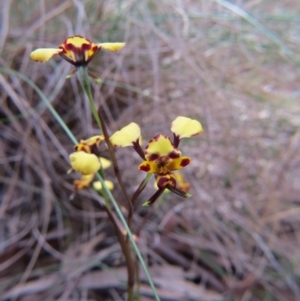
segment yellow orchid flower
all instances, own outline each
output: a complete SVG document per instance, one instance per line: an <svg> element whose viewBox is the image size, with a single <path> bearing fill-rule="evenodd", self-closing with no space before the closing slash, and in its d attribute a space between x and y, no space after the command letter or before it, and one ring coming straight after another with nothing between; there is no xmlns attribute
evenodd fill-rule
<svg viewBox="0 0 300 301"><path fill-rule="evenodd" d="M187 182L185 182L183 175L179 171L175 171L171 174L175 177L176 185L176 187L183 191L188 192L190 188L190 184ZM154 189L157 190L159 189L156 182L154 184ZM169 193L168 189L167 189L163 192L165 193Z"/></svg>
<svg viewBox="0 0 300 301"><path fill-rule="evenodd" d="M172 173L172 171L180 169L186 166L191 162L190 158L186 156L182 156L180 151L174 148L170 140L167 136L162 135L158 135L150 140L146 148L145 155L146 160L139 165L138 169L144 171L148 173L152 173L156 175L156 181L158 188L162 189L167 186L176 187L176 181L175 177Z"/></svg>
<svg viewBox="0 0 300 301"><path fill-rule="evenodd" d="M106 169L111 166L112 163L108 159L101 157L98 158L96 155L84 152L85 151L79 151L74 153L70 154L70 162L73 169L78 172L82 173L81 179L74 181L74 187L76 191L89 187L94 178L95 173L101 168ZM113 183L107 180L107 186L113 190Z"/></svg>
<svg viewBox="0 0 300 301"><path fill-rule="evenodd" d="M72 168L76 171L80 172L82 175L81 179L74 181L74 187L76 191L85 188L89 187L94 177L94 174L101 168L106 169L112 165L111 161L103 157L97 157L95 153L97 153L97 148L104 139L104 135L97 135L93 136L86 140L80 140L80 144L75 145L74 149L77 151L70 155L70 160ZM111 187L112 183L108 180L108 186Z"/></svg>
<svg viewBox="0 0 300 301"><path fill-rule="evenodd" d="M54 55L60 55L64 59L76 68L67 77L71 77L77 70L78 67L83 67L87 66L92 59L96 56L101 49L103 49L111 52L115 52L120 50L125 47L125 43L94 43L86 38L79 35L75 35L68 38L60 45L56 48L40 48L33 51L30 55L31 59L35 61L44 63L50 60ZM93 75L92 73L88 72L89 75L97 81L102 80Z"/></svg>
<svg viewBox="0 0 300 301"><path fill-rule="evenodd" d="M180 177L176 177L174 171L179 170L188 165L192 160L188 157L182 155L178 148L179 143L182 138L192 137L199 134L203 131L201 124L196 120L181 116L179 116L172 122L171 129L174 135L174 139L172 143L168 136L160 134L150 140L144 152L141 147L141 135L139 126L133 122L111 136L110 140L114 147L123 147L132 146L144 161L138 167L138 169L155 175L158 191L146 202L143 204L146 206L154 203L157 198L167 189L183 197L191 197L187 192L190 184L182 182ZM149 179L147 176L135 193L134 197L137 198L137 197L145 187Z"/></svg>
<svg viewBox="0 0 300 301"><path fill-rule="evenodd" d="M70 153L69 159L70 157L70 163L72 167L75 171L79 172L84 175L89 175L94 174L100 169L101 165L99 158L95 155L93 154L89 154L83 151L78 151L80 152L75 152L71 154Z"/></svg>

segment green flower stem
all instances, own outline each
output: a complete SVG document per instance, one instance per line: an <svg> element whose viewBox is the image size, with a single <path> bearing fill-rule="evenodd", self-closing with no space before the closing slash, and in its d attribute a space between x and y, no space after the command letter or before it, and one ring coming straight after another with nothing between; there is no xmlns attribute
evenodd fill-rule
<svg viewBox="0 0 300 301"><path fill-rule="evenodd" d="M78 70L81 84L88 98L92 113L96 121L99 128L103 131L103 120L101 120L97 111L92 94L90 84L89 78L86 67L79 67Z"/></svg>
<svg viewBox="0 0 300 301"><path fill-rule="evenodd" d="M80 67L78 71L79 71L80 79L81 84L88 98L91 108L94 117L100 129L102 129L108 149L110 154L114 169L115 174L124 195L128 204L128 223L130 227L132 219L133 213L133 206L130 199L125 186L121 177L117 161L115 155L114 147L112 145L109 139L109 135L103 118L101 118L100 111L98 114L91 91L91 87L88 72L86 67Z"/></svg>

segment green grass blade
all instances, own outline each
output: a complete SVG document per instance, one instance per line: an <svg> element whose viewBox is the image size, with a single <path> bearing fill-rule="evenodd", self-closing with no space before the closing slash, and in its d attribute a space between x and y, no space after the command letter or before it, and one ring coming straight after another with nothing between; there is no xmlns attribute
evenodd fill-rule
<svg viewBox="0 0 300 301"><path fill-rule="evenodd" d="M249 14L249 13L235 5L225 0L210 0L221 5L225 7L241 17L256 28L263 34L278 47L280 48L283 54L291 60L299 67L300 67L300 63L295 57L292 51L282 43L280 39L271 31L268 29L261 23Z"/></svg>

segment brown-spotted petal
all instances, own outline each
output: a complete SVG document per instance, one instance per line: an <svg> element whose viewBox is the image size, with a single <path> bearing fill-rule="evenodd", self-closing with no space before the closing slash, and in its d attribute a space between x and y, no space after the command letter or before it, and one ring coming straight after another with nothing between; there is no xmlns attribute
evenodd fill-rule
<svg viewBox="0 0 300 301"><path fill-rule="evenodd" d="M68 38L58 47L63 50L62 51L61 56L70 63L78 67L79 66L88 64L95 55L99 52L100 48L95 44L86 38L78 35L76 35Z"/></svg>
<svg viewBox="0 0 300 301"><path fill-rule="evenodd" d="M181 152L174 148L174 147L170 140L167 136L163 135L160 134L151 139L146 147L145 154L145 158L148 160L153 161L163 156L167 156L171 158L175 158L180 156Z"/></svg>
<svg viewBox="0 0 300 301"><path fill-rule="evenodd" d="M176 187L176 181L175 177L172 173L168 173L168 174L161 175L157 175L156 179L156 183L159 189L161 189L165 188L168 184L173 187Z"/></svg>
<svg viewBox="0 0 300 301"><path fill-rule="evenodd" d="M166 168L170 171L177 170L181 169L189 164L190 164L191 160L189 157L185 156L181 156L181 157L171 160L167 163Z"/></svg>
<svg viewBox="0 0 300 301"><path fill-rule="evenodd" d="M139 170L144 171L148 173L158 173L159 171L159 170L156 163L153 161L145 161L141 163L138 167Z"/></svg>

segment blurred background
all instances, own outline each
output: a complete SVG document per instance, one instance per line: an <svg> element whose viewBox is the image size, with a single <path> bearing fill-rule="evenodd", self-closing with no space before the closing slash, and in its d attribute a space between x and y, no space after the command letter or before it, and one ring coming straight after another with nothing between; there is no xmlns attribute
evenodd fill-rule
<svg viewBox="0 0 300 301"><path fill-rule="evenodd" d="M185 0L123 0L85 0L2 0L0 4L0 238L0 300L124 300L126 275L124 260L111 225L95 194L88 190L81 191L70 201L76 174L67 174L69 167L68 156L73 150L73 144L36 91L34 85L40 89L79 141L99 133L88 104L76 76L65 80L72 67L58 56L44 65L30 60L30 52L39 47L57 48L69 35L80 34L95 42L126 42L126 47L118 53L100 52L88 68L103 80L101 84L92 82L96 104L104 115L111 133L134 121L142 127L144 144L157 133L170 134L171 121L180 115L195 118L203 124L203 135L181 142L182 154L192 157L192 163L182 171L190 187L191 199L183 199L172 194L164 196L150 209L139 206L154 193L153 181L139 198L133 224L139 245L162 300L300 300L300 129L300 57L299 52L300 2L296 0L275 1L259 0L215 1ZM136 169L141 159L129 148L116 151L128 193L133 193L145 175ZM155 300L146 279L141 271L141 300ZM114 196L122 201L122 195L115 181ZM114 180L112 168L106 172L107 178Z"/></svg>

